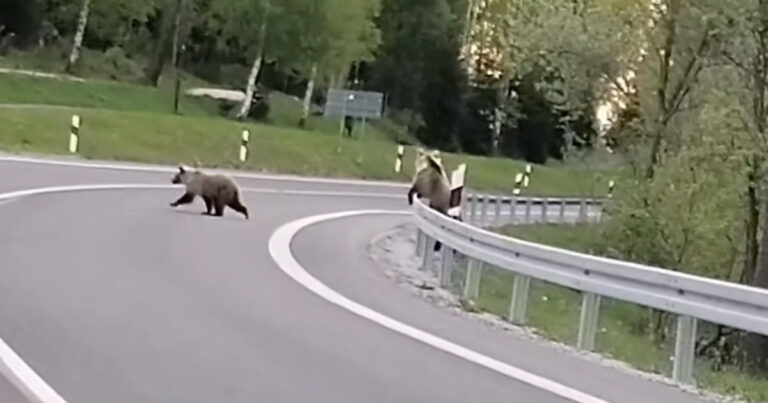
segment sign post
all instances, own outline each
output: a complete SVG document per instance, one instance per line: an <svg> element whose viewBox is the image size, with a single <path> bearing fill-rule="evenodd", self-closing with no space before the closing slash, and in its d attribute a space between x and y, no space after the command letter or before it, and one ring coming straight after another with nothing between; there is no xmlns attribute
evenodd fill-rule
<svg viewBox="0 0 768 403"><path fill-rule="evenodd" d="M362 120L362 129L361 139L364 134L365 130L366 121L372 119L379 119L383 116L384 100L384 95L378 92L336 89L330 89L327 94L327 99L324 114L327 117L338 116L340 119L340 137L342 136L345 128L345 120L348 118L358 118Z"/></svg>
<svg viewBox="0 0 768 403"><path fill-rule="evenodd" d="M463 193L466 173L467 165L462 163L457 169L452 172L451 181L451 190L448 214L453 217L457 218L461 218L462 212L462 207Z"/></svg>

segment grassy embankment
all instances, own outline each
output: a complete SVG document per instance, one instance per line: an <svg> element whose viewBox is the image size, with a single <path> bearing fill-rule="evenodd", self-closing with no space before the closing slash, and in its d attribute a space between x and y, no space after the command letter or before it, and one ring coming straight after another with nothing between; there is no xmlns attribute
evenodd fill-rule
<svg viewBox="0 0 768 403"><path fill-rule="evenodd" d="M408 181L413 170L413 148L407 150L403 174L393 172L396 147L390 133L370 124L362 138L341 138L338 134L338 121L315 117L311 118L307 131L296 128L301 105L297 99L278 93L271 95L271 112L265 122L238 123L219 116L216 105L211 101L182 97L179 116L172 113L173 97L170 83L165 82L157 88L111 81L89 80L85 82L0 73L0 148L6 151L57 154L67 154L67 139L71 115L76 113L82 116L80 157L91 159L107 159L159 163L193 162L197 158L206 166L234 168L270 172L323 176ZM595 174L585 169L551 168L535 167L529 193L559 195L601 194L605 187ZM519 161L446 154L443 159L448 169L452 169L462 162L468 163L468 185L479 189L510 191L514 175L524 168ZM251 132L251 153L248 161L242 165L237 159L241 130L247 127Z"/></svg>
<svg viewBox="0 0 768 403"><path fill-rule="evenodd" d="M647 372L670 375L674 348L674 333L664 342L655 342L649 337L645 322L650 315L649 310L636 305L615 300L603 298L601 302L599 329L596 346L597 352L629 364L633 367ZM533 279L531 286L527 317L529 325L546 338L574 346L577 340L581 297L577 291ZM497 230L504 234L530 241L585 253L592 253L599 235L599 227L586 225L568 226L546 225L507 227ZM768 378L752 377L734 368L717 371L713 370L711 362L698 357L696 364L696 378L701 386L714 391L731 395L738 395L751 402L768 402ZM508 272L493 267L483 271L480 294L475 308L503 317L508 315L514 277Z"/></svg>

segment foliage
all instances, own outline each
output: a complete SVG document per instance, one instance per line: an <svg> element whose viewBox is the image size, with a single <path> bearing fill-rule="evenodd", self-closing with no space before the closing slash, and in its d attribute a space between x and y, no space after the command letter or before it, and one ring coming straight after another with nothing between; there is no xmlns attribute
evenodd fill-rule
<svg viewBox="0 0 768 403"><path fill-rule="evenodd" d="M382 44L371 67L367 88L387 92L389 105L394 108L414 111L419 114L424 124L415 129L421 140L429 144L452 148L457 147L456 130L464 99L465 79L458 62L460 26L449 2L445 0L429 0L417 2L406 0L392 0L384 3L377 23L382 35Z"/></svg>
<svg viewBox="0 0 768 403"><path fill-rule="evenodd" d="M696 119L681 127L681 141L683 145L676 155L668 155L651 181L642 181L617 193L615 202L611 204L610 217L603 238L611 256L705 276L738 281L739 262L742 240L742 190L745 185L744 176L738 174L741 164L741 156L737 145L744 134L734 117L739 111L732 106L730 95L721 93L708 97L708 104L700 110Z"/></svg>

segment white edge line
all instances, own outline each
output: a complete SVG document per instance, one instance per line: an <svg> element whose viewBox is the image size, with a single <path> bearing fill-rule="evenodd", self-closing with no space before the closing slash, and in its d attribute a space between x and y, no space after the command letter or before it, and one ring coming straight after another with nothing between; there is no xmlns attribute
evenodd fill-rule
<svg viewBox="0 0 768 403"><path fill-rule="evenodd" d="M13 384L21 394L31 402L40 403L67 403L65 399L61 396L51 387L0 337L0 374ZM63 186L29 189L4 193L0 194L0 201L36 195L55 193L94 190L137 189L169 188L169 185L77 185L73 186Z"/></svg>
<svg viewBox="0 0 768 403"><path fill-rule="evenodd" d="M138 164L134 165L114 163L67 161L17 156L0 155L0 162L24 163L44 165L65 166L79 168L98 169L124 171L167 173L175 172L177 168L173 166L151 165L142 165ZM354 185L380 187L403 188L407 188L407 183L380 181L367 181L363 180L305 177L286 175L277 175L250 173L241 171L209 169L210 172L219 172L228 174L236 178L294 182L308 182L343 185Z"/></svg>
<svg viewBox="0 0 768 403"><path fill-rule="evenodd" d="M284 273L301 285L327 301L339 306L357 315L403 335L506 376L525 383L537 388L580 403L609 403L601 399L526 371L451 342L391 318L349 299L325 285L305 270L292 255L290 244L297 233L310 226L326 221L364 215L401 215L410 213L382 210L357 210L318 215L304 218L283 225L274 232L269 241L269 250L273 259Z"/></svg>
<svg viewBox="0 0 768 403"><path fill-rule="evenodd" d="M411 213L380 210L335 213L310 217L289 223L279 228L270 239L269 244L270 253L281 269L292 278L318 295L331 302L390 329L452 354L516 379L567 398L585 403L608 403L604 401L480 354L394 320L346 298L321 283L302 268L290 253L290 241L302 228L324 221L365 214L395 214L402 215ZM0 373L14 385L29 401L37 403L68 403L49 385L0 337ZM157 184L96 184L90 185L55 186L0 193L0 201L45 194L69 192L103 190L158 189L171 189L180 187L179 185ZM355 195L350 193L336 192L290 191L275 190L274 193L289 193L311 195ZM244 188L245 191L264 192L273 192L269 189ZM361 193L359 195L376 197L380 195Z"/></svg>

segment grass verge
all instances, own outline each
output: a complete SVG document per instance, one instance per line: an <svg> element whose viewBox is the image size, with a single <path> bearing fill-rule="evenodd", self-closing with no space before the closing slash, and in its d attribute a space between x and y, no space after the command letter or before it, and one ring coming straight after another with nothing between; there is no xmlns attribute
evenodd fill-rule
<svg viewBox="0 0 768 403"><path fill-rule="evenodd" d="M162 163L194 162L198 158L205 166L246 169L280 173L372 179L409 180L413 171L414 149L407 149L403 173L397 174L393 171L396 149L394 144L372 136L361 140L344 138L327 132L298 130L258 124L242 124L224 119L201 116L178 116L154 113L114 111L97 109L55 108L0 108L0 148L8 151L59 154L67 153L68 131L72 113L78 113L82 116L80 156L87 158ZM511 189L514 174L522 170L524 165L516 161L446 154L443 159L447 169L453 169L461 162L468 162L468 184L479 189L507 191ZM577 195L593 188L594 176L588 173L541 167L534 170L529 193L556 195L560 194ZM243 165L237 161L241 131L245 126L251 130L250 158Z"/></svg>
<svg viewBox="0 0 768 403"><path fill-rule="evenodd" d="M671 373L674 345L674 333L664 341L651 340L647 326L650 310L630 303L604 298L601 302L601 308L596 350L604 355L621 361L643 371L667 375ZM528 323L546 338L574 346L577 338L581 297L579 292L545 282L533 280L531 284L530 297L528 307ZM696 377L699 384L706 389L734 396L739 396L749 402L768 402L768 377L757 377L748 375L735 368L715 369L712 363L703 358L696 358ZM594 226L582 225L573 226L537 225L508 227L498 230L504 234L530 241L590 254L596 247L600 229ZM478 309L504 317L508 314L514 277L507 271L490 267L483 271L480 296L476 304Z"/></svg>

